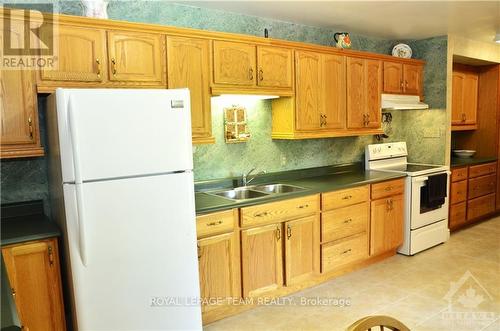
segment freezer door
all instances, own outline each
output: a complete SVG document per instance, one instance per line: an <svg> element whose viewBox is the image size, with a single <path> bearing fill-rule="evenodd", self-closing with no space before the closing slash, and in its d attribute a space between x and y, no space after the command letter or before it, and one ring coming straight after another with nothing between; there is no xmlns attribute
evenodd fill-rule
<svg viewBox="0 0 500 331"><path fill-rule="evenodd" d="M201 309L199 303L199 285L193 183L192 172L182 173L94 182L81 184L81 199L77 199L77 184L64 184L65 205L71 269L78 327L79 331L96 330L201 330ZM86 256L84 264L81 256ZM80 245L81 240L85 241L84 245ZM82 246L86 251L82 255Z"/></svg>
<svg viewBox="0 0 500 331"><path fill-rule="evenodd" d="M192 169L192 146L190 116L190 98L188 89L169 90L121 89L57 89L56 94L57 115L63 182L76 182L79 174L83 181L163 173L181 170Z"/></svg>

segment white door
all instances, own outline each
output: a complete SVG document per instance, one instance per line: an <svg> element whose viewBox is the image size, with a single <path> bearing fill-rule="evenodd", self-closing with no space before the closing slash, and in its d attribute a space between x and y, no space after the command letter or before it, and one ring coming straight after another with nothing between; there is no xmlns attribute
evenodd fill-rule
<svg viewBox="0 0 500 331"><path fill-rule="evenodd" d="M157 174L188 169L192 169L192 150L189 91L185 89L174 90L114 89L58 89L56 93L57 111L63 182L74 182L79 174L81 181L126 177L149 174Z"/></svg>
<svg viewBox="0 0 500 331"><path fill-rule="evenodd" d="M195 211L192 172L92 182L81 184L64 184L66 215L72 277L78 327L80 331L165 330L201 330L201 310L197 300L199 296L199 284L196 245Z"/></svg>

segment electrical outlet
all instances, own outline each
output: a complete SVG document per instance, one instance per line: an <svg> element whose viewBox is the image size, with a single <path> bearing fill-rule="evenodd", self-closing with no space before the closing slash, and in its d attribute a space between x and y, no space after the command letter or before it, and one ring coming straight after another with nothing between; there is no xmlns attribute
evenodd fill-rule
<svg viewBox="0 0 500 331"><path fill-rule="evenodd" d="M287 160L286 156L282 156L281 159L281 166L286 166L287 162Z"/></svg>

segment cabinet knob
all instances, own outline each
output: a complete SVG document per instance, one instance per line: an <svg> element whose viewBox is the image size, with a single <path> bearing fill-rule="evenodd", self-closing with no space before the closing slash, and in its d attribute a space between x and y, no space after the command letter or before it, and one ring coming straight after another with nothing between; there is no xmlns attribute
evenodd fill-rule
<svg viewBox="0 0 500 331"><path fill-rule="evenodd" d="M99 58L96 58L97 70L97 77L100 78L101 76L101 64Z"/></svg>
<svg viewBox="0 0 500 331"><path fill-rule="evenodd" d="M112 71L113 75L116 75L117 71L116 66L116 62L115 58L113 58L111 59L112 67Z"/></svg>
<svg viewBox="0 0 500 331"><path fill-rule="evenodd" d="M29 135L31 140L33 140L34 136L33 127L33 122L31 117L29 117L28 120Z"/></svg>

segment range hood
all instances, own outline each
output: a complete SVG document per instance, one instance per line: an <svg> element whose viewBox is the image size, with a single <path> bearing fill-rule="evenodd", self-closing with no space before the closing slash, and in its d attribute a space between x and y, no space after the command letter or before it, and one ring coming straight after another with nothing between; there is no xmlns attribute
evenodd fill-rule
<svg viewBox="0 0 500 331"><path fill-rule="evenodd" d="M382 106L382 110L405 110L424 109L428 109L429 105L420 101L420 96L407 95L382 94L381 102Z"/></svg>

